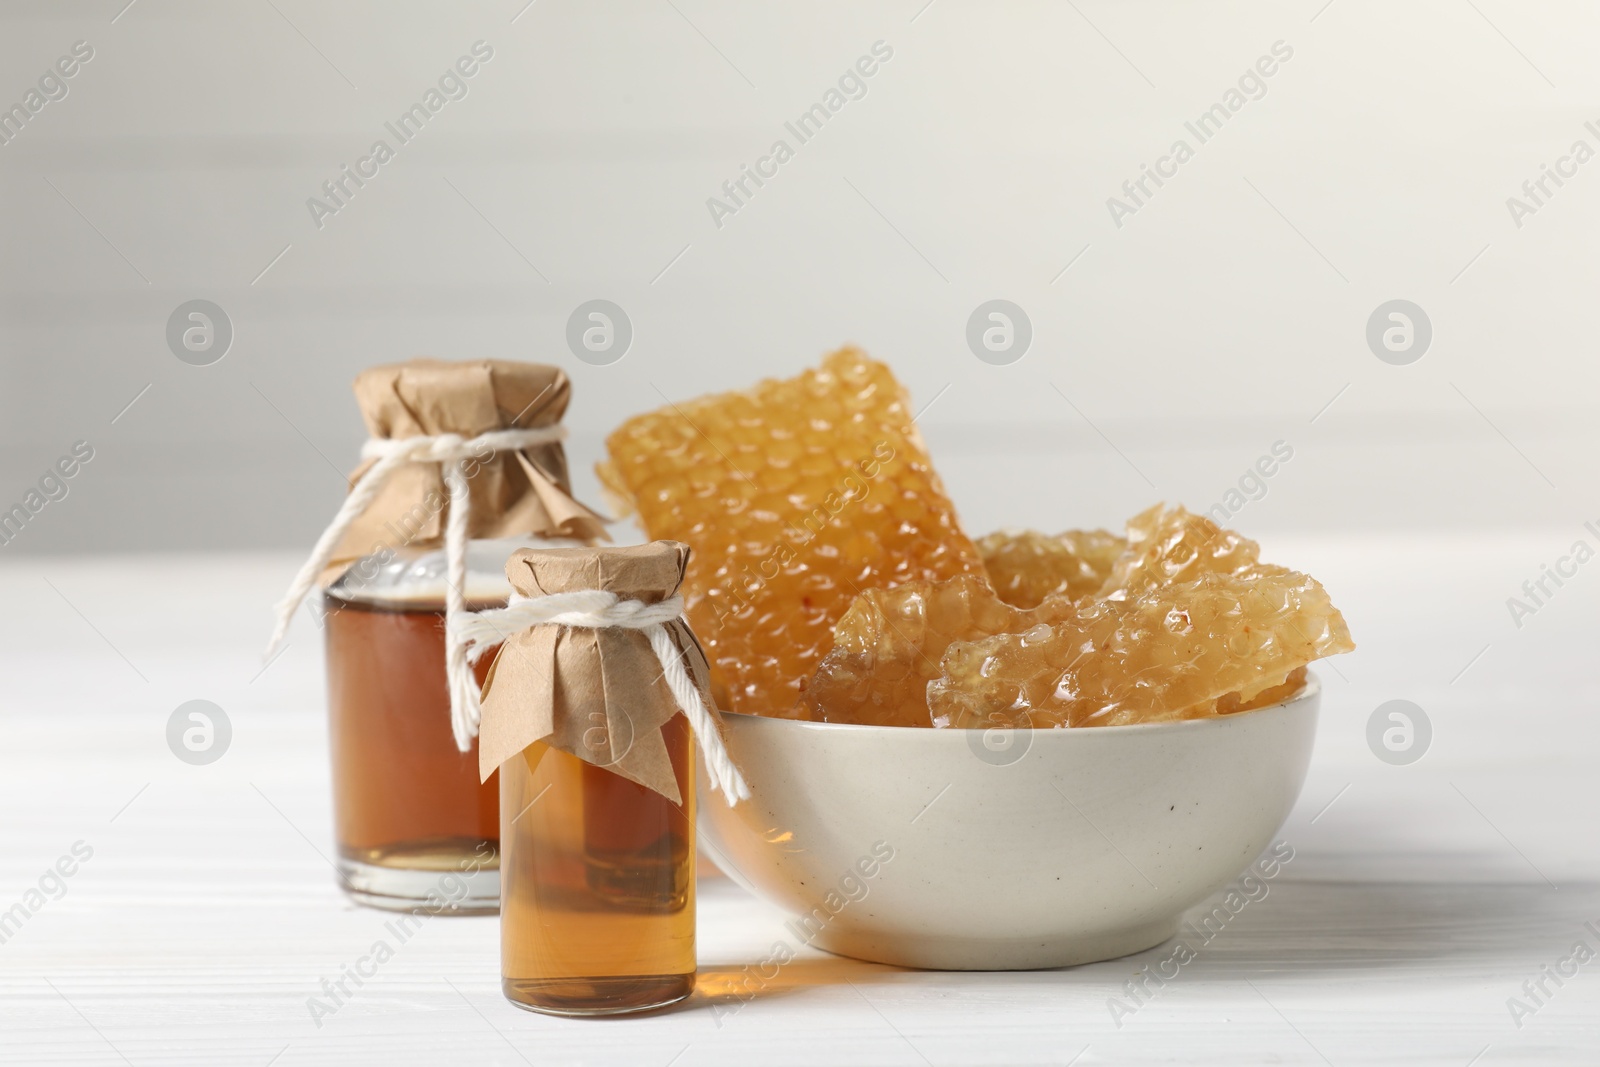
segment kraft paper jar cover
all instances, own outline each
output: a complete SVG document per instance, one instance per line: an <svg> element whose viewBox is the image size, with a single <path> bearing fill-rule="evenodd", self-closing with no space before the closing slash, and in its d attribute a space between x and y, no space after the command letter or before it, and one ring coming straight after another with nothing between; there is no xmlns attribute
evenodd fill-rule
<svg viewBox="0 0 1600 1067"><path fill-rule="evenodd" d="M682 801L660 729L680 709L645 632L619 628L596 629L544 624L510 635L503 643L484 685L480 734L480 775L485 780L501 763L540 741L650 788L678 804ZM517 593L529 597L597 589L653 605L677 594L691 550L681 542L659 541L644 545L615 548L520 549L507 563L507 576ZM687 624L680 619L664 624L708 708L715 708L708 685L709 670L703 650Z"/></svg>
<svg viewBox="0 0 1600 1067"><path fill-rule="evenodd" d="M454 433L468 439L494 430L525 429L558 425L570 401L571 385L564 371L548 365L498 360L455 362L423 358L366 369L355 379L354 392L369 435L387 439ZM483 460L469 467L472 504L468 534L472 538L507 538L527 535L593 540L606 539L602 517L572 497L564 448L558 441L506 453L485 452ZM337 579L350 564L384 546L440 544L448 514L448 495L438 463L413 463L399 468L343 536L320 580L324 586ZM352 473L351 485L376 461L367 460Z"/></svg>

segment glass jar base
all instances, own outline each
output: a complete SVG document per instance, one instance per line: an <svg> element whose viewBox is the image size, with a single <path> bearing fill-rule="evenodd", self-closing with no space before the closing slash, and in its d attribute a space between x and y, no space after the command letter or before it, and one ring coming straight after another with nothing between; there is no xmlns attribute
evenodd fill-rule
<svg viewBox="0 0 1600 1067"><path fill-rule="evenodd" d="M686 974L608 977L580 979L502 979L503 994L514 1006L537 1013L568 1017L590 1017L644 1012L666 1007L690 997L694 989L695 973Z"/></svg>
<svg viewBox="0 0 1600 1067"><path fill-rule="evenodd" d="M373 865L341 856L337 862L340 885L351 899L364 906L400 912L420 912L435 915L494 915L500 911L500 878L498 869L461 870L415 869Z"/></svg>

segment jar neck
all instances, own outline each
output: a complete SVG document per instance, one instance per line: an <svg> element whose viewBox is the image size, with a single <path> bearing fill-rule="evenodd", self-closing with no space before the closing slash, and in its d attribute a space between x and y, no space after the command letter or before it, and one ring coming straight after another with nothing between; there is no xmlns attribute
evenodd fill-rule
<svg viewBox="0 0 1600 1067"><path fill-rule="evenodd" d="M447 593L448 559L443 545L408 545L381 549L354 562L325 592L333 600L400 610L442 611ZM530 536L516 539L470 540L467 547L467 577L463 591L469 610L505 605L512 591L504 570L507 558L519 548L579 547L586 543L572 539L549 539Z"/></svg>

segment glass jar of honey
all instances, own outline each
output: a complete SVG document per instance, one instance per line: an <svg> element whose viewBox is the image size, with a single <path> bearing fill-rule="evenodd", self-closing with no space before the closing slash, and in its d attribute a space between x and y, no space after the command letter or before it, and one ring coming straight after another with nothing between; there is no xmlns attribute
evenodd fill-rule
<svg viewBox="0 0 1600 1067"><path fill-rule="evenodd" d="M357 902L387 908L455 914L494 911L499 901L498 785L478 778L476 701L488 662L475 674L453 629L477 610L503 606L511 590L503 570L507 555L520 546L588 546L605 538L603 518L571 497L560 422L570 397L570 382L556 367L491 360L458 363L422 359L364 370L354 388L369 435L344 502L279 604L273 647L284 641L297 606L311 595L324 628L338 876L343 887Z"/></svg>
<svg viewBox="0 0 1600 1067"><path fill-rule="evenodd" d="M477 744L464 753L453 740L445 664L445 552L412 548L361 559L323 593L321 613L326 654L329 731L338 873L343 887L358 902L380 907L464 914L491 913L499 907L499 782L479 782ZM561 542L474 541L469 545L466 602L469 611L505 605L510 589L503 572L504 559L520 544L557 544ZM476 670L480 683L489 666L486 658Z"/></svg>

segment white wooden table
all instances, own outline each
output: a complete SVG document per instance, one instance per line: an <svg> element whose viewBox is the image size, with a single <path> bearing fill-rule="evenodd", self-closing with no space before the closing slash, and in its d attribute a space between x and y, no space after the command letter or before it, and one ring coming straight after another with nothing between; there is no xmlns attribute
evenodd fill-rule
<svg viewBox="0 0 1600 1067"><path fill-rule="evenodd" d="M1300 805L1281 834L1297 853L1278 878L1155 997L1117 1025L1107 1007L1136 969L1167 952L1062 971L976 974L909 972L806 952L747 1004L727 994L735 971L762 958L781 931L779 914L709 871L700 886L700 994L681 1009L635 1020L569 1021L521 1013L499 997L495 919L433 919L319 1028L307 1002L383 935L387 914L350 906L332 879L328 780L317 631L302 619L287 653L263 672L258 659L273 601L295 565L290 556L12 560L0 565L0 725L0 908L41 903L0 945L0 1063L185 1064L778 1064L1423 1063L1427 1064L1600 1063L1600 959L1582 967L1517 1027L1506 1004L1581 939L1599 950L1600 851L1596 849L1596 694L1590 637L1599 581L1577 582L1520 632L1505 617L1504 601L1560 535L1272 545L1269 555L1323 576L1347 613L1362 649L1322 672L1327 692L1317 755ZM1418 701L1434 722L1432 750L1413 766L1388 767L1366 750L1365 721L1379 702L1398 697ZM186 766L166 748L165 723L176 705L200 697L224 707L235 731L227 754L210 766ZM78 842L91 851L54 900L27 893Z"/></svg>

